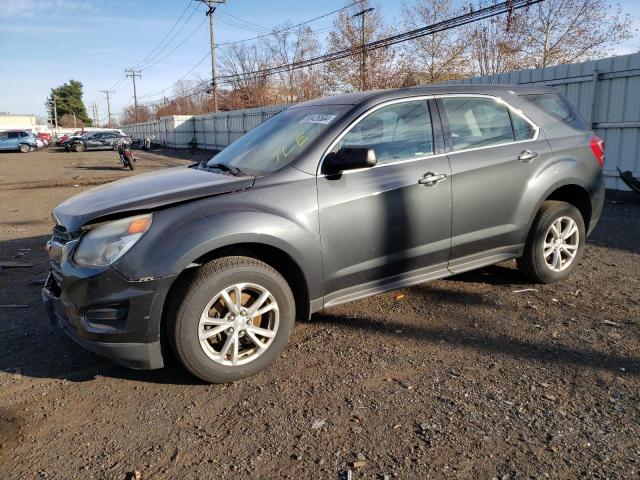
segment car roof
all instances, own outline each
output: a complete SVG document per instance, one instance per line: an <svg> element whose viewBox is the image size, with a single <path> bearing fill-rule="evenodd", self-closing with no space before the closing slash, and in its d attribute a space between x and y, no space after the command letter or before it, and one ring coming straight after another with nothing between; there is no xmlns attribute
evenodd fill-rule
<svg viewBox="0 0 640 480"><path fill-rule="evenodd" d="M540 85L503 84L499 85L489 84L471 84L467 85L442 85L424 86L357 92L319 98L295 105L296 106L343 105L356 105L373 100L382 101L416 96L455 94L491 94L496 95L505 93L518 95L552 93L557 93L556 88Z"/></svg>

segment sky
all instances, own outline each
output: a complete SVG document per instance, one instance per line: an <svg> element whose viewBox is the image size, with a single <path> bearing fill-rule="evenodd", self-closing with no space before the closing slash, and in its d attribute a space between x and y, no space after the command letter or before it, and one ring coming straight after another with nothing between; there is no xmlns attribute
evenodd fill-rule
<svg viewBox="0 0 640 480"><path fill-rule="evenodd" d="M114 90L111 103L113 113L118 113L133 100L132 80L123 76L124 69L138 65L141 70L141 78L136 79L139 102L156 100L172 93L171 85L203 60L186 78L191 78L198 74L203 78L210 78L211 64L206 56L209 50L209 28L204 5L194 0L0 0L0 112L46 114L45 101L51 89L71 79L80 80L84 86L84 100L91 117L89 104L97 101L99 118L104 122L107 112L106 99L101 90ZM325 0L318 2L302 0L228 0L216 13L216 43L235 41L253 37L287 22L299 23L343 7L346 0ZM389 24L398 24L401 2L396 0L376 0ZM636 28L640 30L640 0L620 0L623 10L632 15ZM640 35L612 50L612 55L637 52L640 48ZM322 37L331 25L333 17L326 17L309 25ZM176 29L166 36L182 13L182 18ZM164 48L154 50L165 37Z"/></svg>

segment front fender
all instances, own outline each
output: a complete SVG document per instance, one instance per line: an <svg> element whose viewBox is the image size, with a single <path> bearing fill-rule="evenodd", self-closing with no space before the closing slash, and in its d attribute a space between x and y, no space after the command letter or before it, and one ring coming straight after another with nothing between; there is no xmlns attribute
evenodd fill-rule
<svg viewBox="0 0 640 480"><path fill-rule="evenodd" d="M290 202L281 210L258 205L254 202L238 201L238 193L184 204L155 212L151 229L135 246L114 265L121 274L131 280L162 277L179 274L190 264L208 253L219 248L241 244L254 243L270 246L281 250L292 258L306 277L309 294L312 299L321 297L322 261L315 203L315 195L310 195L310 205Z"/></svg>

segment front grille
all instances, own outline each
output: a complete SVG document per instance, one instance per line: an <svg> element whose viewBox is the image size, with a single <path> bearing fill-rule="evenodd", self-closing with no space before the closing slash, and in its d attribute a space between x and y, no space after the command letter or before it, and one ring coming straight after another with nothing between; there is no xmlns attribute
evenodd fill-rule
<svg viewBox="0 0 640 480"><path fill-rule="evenodd" d="M52 237L50 241L54 248L49 251L51 270L52 275L58 283L61 283L63 276L62 269L60 263L61 259L63 256L62 251L66 250L67 244L77 238L76 234L67 231L65 227L61 225L55 225L53 229Z"/></svg>

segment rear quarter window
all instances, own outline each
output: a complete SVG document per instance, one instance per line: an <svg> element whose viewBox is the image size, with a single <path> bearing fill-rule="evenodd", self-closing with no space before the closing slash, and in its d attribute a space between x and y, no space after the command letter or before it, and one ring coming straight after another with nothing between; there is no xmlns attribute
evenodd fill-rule
<svg viewBox="0 0 640 480"><path fill-rule="evenodd" d="M524 95L523 97L547 113L579 130L588 130L587 125L575 108L560 94L551 93L549 94L538 94Z"/></svg>

